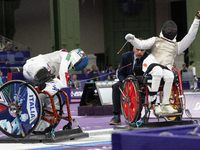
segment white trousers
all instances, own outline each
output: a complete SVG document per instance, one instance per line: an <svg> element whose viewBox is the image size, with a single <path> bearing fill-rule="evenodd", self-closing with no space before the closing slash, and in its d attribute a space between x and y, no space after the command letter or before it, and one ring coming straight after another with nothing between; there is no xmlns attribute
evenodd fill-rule
<svg viewBox="0 0 200 150"><path fill-rule="evenodd" d="M169 99L171 92L171 90L174 78L174 75L172 71L165 69L163 69L159 66L155 66L150 73L152 76L152 80L151 91L154 92L158 92L160 84L161 78L163 78L165 82L164 84L163 91L163 99L162 103L165 104L169 104Z"/></svg>
<svg viewBox="0 0 200 150"><path fill-rule="evenodd" d="M197 82L194 78L192 81L189 81L190 87L190 89L197 89Z"/></svg>

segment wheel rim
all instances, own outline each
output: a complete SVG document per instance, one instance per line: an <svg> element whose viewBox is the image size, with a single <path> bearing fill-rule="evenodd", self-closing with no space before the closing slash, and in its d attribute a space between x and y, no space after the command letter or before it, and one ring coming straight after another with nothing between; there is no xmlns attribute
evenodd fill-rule
<svg viewBox="0 0 200 150"><path fill-rule="evenodd" d="M172 103L173 105L170 106L174 109L178 110L180 106L179 93L176 86L174 86L171 92L169 101L171 105Z"/></svg>
<svg viewBox="0 0 200 150"><path fill-rule="evenodd" d="M57 111L58 115L62 115L62 112L61 99L60 95L58 93L53 96L55 107ZM50 123L44 120L41 120L36 129L35 128L36 133L38 131L43 131L51 125ZM40 99L42 103L46 105L45 109L51 112L53 112L51 101L49 97L45 97L45 98ZM47 112L46 114L43 108L43 113L44 113L43 115L44 117L50 119L55 117L53 115L49 116ZM58 120L59 122L54 124L53 127L53 128L57 128L55 127L59 124L60 120Z"/></svg>
<svg viewBox="0 0 200 150"><path fill-rule="evenodd" d="M180 90L178 86L179 85L174 85L171 91L171 92L169 100L170 104L174 104L170 106L172 107L172 108L176 110L179 110L180 108L180 103L181 99L179 99L179 94L180 94L178 90ZM172 120L172 121L176 120L177 117L168 117L168 119Z"/></svg>
<svg viewBox="0 0 200 150"><path fill-rule="evenodd" d="M32 132L37 125L41 117L40 104L36 91L31 87L24 82L22 81L11 81L9 82L8 82L0 88L0 108L2 108L0 112L0 128L2 132L9 136L16 137L22 137L23 132L27 135Z"/></svg>
<svg viewBox="0 0 200 150"><path fill-rule="evenodd" d="M127 103L126 99L122 104L124 116L127 121L134 122L135 119L137 115L139 106L139 94L138 94L136 86L131 81L127 81L125 84L124 90L123 93L123 98L127 97L127 98L129 101L129 103ZM128 118L129 115L129 119Z"/></svg>

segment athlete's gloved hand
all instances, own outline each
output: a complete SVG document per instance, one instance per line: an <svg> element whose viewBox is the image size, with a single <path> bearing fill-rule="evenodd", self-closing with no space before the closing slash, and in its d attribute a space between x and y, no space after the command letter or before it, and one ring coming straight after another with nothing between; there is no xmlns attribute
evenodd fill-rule
<svg viewBox="0 0 200 150"><path fill-rule="evenodd" d="M195 81L198 81L198 79L195 75L194 77Z"/></svg>
<svg viewBox="0 0 200 150"><path fill-rule="evenodd" d="M126 35L125 38L128 42L132 42L130 41L134 40L135 36L129 33L129 34Z"/></svg>

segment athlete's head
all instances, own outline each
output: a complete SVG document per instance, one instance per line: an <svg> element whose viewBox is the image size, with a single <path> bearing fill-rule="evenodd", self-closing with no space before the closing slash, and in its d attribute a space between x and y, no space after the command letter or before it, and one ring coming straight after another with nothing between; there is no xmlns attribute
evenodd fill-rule
<svg viewBox="0 0 200 150"><path fill-rule="evenodd" d="M83 52L80 48L78 49L77 49L70 51L71 57L71 65L70 69L73 69L74 71L78 71L82 70L87 67L89 60L89 59L84 52L84 50Z"/></svg>
<svg viewBox="0 0 200 150"><path fill-rule="evenodd" d="M177 27L176 23L171 20L169 20L165 22L161 30L163 36L168 39L171 40L172 40L176 37L178 28Z"/></svg>

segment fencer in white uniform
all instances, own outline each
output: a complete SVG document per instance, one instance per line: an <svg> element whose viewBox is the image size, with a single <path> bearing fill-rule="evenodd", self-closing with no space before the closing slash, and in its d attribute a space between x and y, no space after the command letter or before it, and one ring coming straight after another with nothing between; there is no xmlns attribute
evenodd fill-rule
<svg viewBox="0 0 200 150"><path fill-rule="evenodd" d="M174 109L169 105L169 99L173 82L174 78L174 73L170 70L172 69L175 57L180 54L188 48L195 38L199 27L200 11L198 11L192 24L187 34L180 42L176 42L177 31L177 27L175 23L174 22L170 20L164 23L164 24L161 30L159 37L153 37L146 40L140 40L130 33L125 36L125 39L132 44L135 48L140 49L151 49L151 54L144 60L143 65L143 71L146 72L147 68L152 64L159 64L168 68L164 69L166 68L157 65L149 72L152 76L152 83L151 87L149 87L150 92L157 93L160 85L161 78L163 78L165 82L164 84L163 91L163 99L161 107L156 107L155 112L156 114L163 113L175 113L178 111ZM156 95L152 96L151 95L151 100L150 102L156 101Z"/></svg>
<svg viewBox="0 0 200 150"><path fill-rule="evenodd" d="M89 60L85 53L79 48L68 52L64 49L47 54L41 55L41 54L28 60L27 61L26 63L23 67L23 74L26 79L30 81L34 80L38 82L38 86L41 91L47 91L52 95L54 95L59 90L64 87L67 87L67 82L64 74L69 72L67 71L72 69L76 71L79 71L87 67ZM59 79L57 78L59 75Z"/></svg>
<svg viewBox="0 0 200 150"><path fill-rule="evenodd" d="M196 76L196 69L194 61L190 61L190 66L188 68L188 72L192 72L193 76L193 80L189 81L190 86L190 90L195 91L197 91L195 92L199 91L197 81L198 83L198 78Z"/></svg>

